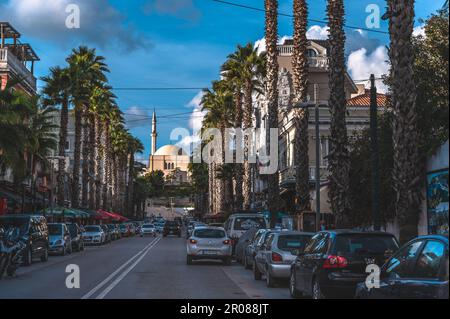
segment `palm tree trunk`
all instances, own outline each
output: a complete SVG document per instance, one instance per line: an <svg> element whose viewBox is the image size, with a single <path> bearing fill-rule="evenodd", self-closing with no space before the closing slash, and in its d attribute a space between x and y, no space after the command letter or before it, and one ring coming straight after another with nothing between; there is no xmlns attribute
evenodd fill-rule
<svg viewBox="0 0 450 319"><path fill-rule="evenodd" d="M82 125L83 127L82 118L83 118L82 113L83 113L82 106L76 104L75 109L75 134L74 157L74 161L72 177L72 196L71 201L72 207L77 208L79 207L80 193L80 167L81 155L82 133Z"/></svg>
<svg viewBox="0 0 450 319"><path fill-rule="evenodd" d="M309 118L309 111L297 107L294 111L295 137L295 143L294 147L295 153L294 157L296 170L296 186L297 208L298 212L308 211L311 209L309 188L309 138L308 134ZM306 0L294 0L294 33L293 66L294 105L307 100L308 86L308 70L309 72L307 53L307 47L308 41L306 36L308 11Z"/></svg>
<svg viewBox="0 0 450 319"><path fill-rule="evenodd" d="M267 91L268 113L268 129L278 129L278 73L279 69L278 62L277 44L278 36L278 0L265 0L265 7L266 11L265 18L265 34L267 50ZM279 211L280 200L279 195L279 174L277 169L276 173L268 175L268 187L267 204L271 217L271 227L275 227L277 220L277 214ZM270 144L270 130L267 134L267 148Z"/></svg>
<svg viewBox="0 0 450 319"><path fill-rule="evenodd" d="M244 171L242 193L243 191L243 210L250 210L251 204L251 193L252 189L251 185L252 181L251 170L252 169L251 164L249 161L250 154L251 140L250 142L251 137L245 134L244 139L244 166L243 164ZM252 127L252 116L253 112L252 97L253 88L252 83L252 79L247 79L244 90L244 114L243 125L244 131Z"/></svg>
<svg viewBox="0 0 450 319"><path fill-rule="evenodd" d="M104 148L102 152L101 140L102 136L102 125L100 116L97 113L95 116L95 160L94 165L95 187L95 208L100 208L101 204L102 186L102 174L101 165L103 156L101 154L105 152Z"/></svg>
<svg viewBox="0 0 450 319"><path fill-rule="evenodd" d="M236 211L242 210L243 206L243 167L241 163L235 163L234 177L235 181L234 188L235 203L234 206ZM240 90L241 89L237 89L235 93L234 99L235 107L235 128L239 130L242 126L242 120L243 116L242 111L242 94ZM241 143L241 141L236 141L236 143Z"/></svg>
<svg viewBox="0 0 450 319"><path fill-rule="evenodd" d="M89 150L90 138L88 120L88 111L86 106L84 106L83 113L83 133L82 156L82 182L81 205L82 208L88 207L89 179Z"/></svg>
<svg viewBox="0 0 450 319"><path fill-rule="evenodd" d="M118 195L119 191L118 174L118 160L117 156L113 153L112 160L112 206L113 210L117 211L118 209Z"/></svg>
<svg viewBox="0 0 450 319"><path fill-rule="evenodd" d="M400 242L404 243L418 234L418 225L422 202L421 189L423 177L424 166L420 159L418 147L419 143L417 124L416 93L416 88L412 72L414 60L413 51L411 40L414 21L414 0L388 0L388 13L390 17L389 26L390 37L391 37L389 54L391 63L392 91L391 101L394 113L393 122L393 136L394 158L393 176L394 188L397 194L396 199L396 213L400 229Z"/></svg>
<svg viewBox="0 0 450 319"><path fill-rule="evenodd" d="M134 161L135 161L133 152L131 152L129 156L130 160L129 161L128 185L127 200L127 207L128 213L130 216L134 216L134 203L133 199L134 193Z"/></svg>
<svg viewBox="0 0 450 319"><path fill-rule="evenodd" d="M65 152L67 139L68 117L68 99L69 98L65 97L62 104L61 109L60 120L59 143L58 147L59 151L58 156L65 157ZM58 171L57 180L58 184L57 197L57 201L59 206L65 206L65 190L64 186L65 164L65 159L59 159L58 164Z"/></svg>
<svg viewBox="0 0 450 319"><path fill-rule="evenodd" d="M329 68L330 97L329 104L331 116L330 137L329 169L330 173L329 184L329 194L332 212L335 214L336 224L338 228L351 226L346 214L350 210L349 191L349 171L350 167L346 123L345 74L346 73L344 51L345 41L346 37L343 29L344 23L344 5L343 0L329 0L327 8L330 29L329 34L330 55Z"/></svg>
<svg viewBox="0 0 450 319"><path fill-rule="evenodd" d="M111 210L110 201L110 186L112 185L111 176L111 167L110 136L109 121L105 119L103 132L104 136L104 146L102 154L102 164L103 162L102 169L103 169L102 180L103 185L102 192L102 197L103 209Z"/></svg>
<svg viewBox="0 0 450 319"><path fill-rule="evenodd" d="M89 175L89 209L94 210L96 207L96 198L95 194L96 190L95 189L96 183L95 179L97 175L95 174L96 150L97 149L96 144L96 133L97 135L96 126L95 115L91 112L88 117L89 129L89 147L88 145L89 155L88 169Z"/></svg>

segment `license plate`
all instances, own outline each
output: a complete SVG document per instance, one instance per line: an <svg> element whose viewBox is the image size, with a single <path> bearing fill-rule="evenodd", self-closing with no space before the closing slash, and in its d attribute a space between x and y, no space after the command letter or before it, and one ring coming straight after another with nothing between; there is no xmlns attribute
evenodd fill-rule
<svg viewBox="0 0 450 319"><path fill-rule="evenodd" d="M202 252L204 253L202 254L207 255L217 255L217 252L215 251L209 251L207 250Z"/></svg>

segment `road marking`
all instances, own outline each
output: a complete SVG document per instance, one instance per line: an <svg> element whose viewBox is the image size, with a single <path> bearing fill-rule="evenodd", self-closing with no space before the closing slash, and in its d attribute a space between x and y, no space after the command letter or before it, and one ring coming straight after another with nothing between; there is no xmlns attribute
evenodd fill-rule
<svg viewBox="0 0 450 319"><path fill-rule="evenodd" d="M134 268L147 254L161 239L161 237L159 237L154 241L153 241L151 246L129 267L118 277L106 288L104 289L102 293L97 296L96 299L102 299L123 280L130 271L134 269Z"/></svg>
<svg viewBox="0 0 450 319"><path fill-rule="evenodd" d="M135 255L122 265L115 271L111 274L104 280L87 293L80 298L83 299L88 299L111 280L121 271L136 258L141 254L143 253L157 241L160 239L156 238Z"/></svg>

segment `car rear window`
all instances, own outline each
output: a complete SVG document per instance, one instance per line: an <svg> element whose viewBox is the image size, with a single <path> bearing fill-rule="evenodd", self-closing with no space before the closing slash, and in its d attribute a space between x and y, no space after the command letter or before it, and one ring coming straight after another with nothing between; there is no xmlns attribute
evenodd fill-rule
<svg viewBox="0 0 450 319"><path fill-rule="evenodd" d="M234 222L234 230L238 230L239 231L244 230L248 230L252 228L258 228L258 229L267 227L266 226L265 218L261 217L243 217L241 218L236 218Z"/></svg>
<svg viewBox="0 0 450 319"><path fill-rule="evenodd" d="M48 226L48 230L50 235L60 235L62 232L62 225L60 224L49 224Z"/></svg>
<svg viewBox="0 0 450 319"><path fill-rule="evenodd" d="M195 229L194 237L203 238L223 238L226 236L224 231L219 229L197 229L196 231Z"/></svg>
<svg viewBox="0 0 450 319"><path fill-rule="evenodd" d="M334 248L335 253L339 255L364 255L368 254L375 255L381 255L387 252L393 252L397 251L399 247L397 242L393 236L387 235L363 234L341 234L336 236L336 240Z"/></svg>
<svg viewBox="0 0 450 319"><path fill-rule="evenodd" d="M304 235L280 235L279 239L278 240L277 247L281 250L297 250L303 251L306 245L309 241L311 237L312 236Z"/></svg>
<svg viewBox="0 0 450 319"><path fill-rule="evenodd" d="M87 226L86 228L85 226L85 231L88 232L99 232L101 228L98 226Z"/></svg>

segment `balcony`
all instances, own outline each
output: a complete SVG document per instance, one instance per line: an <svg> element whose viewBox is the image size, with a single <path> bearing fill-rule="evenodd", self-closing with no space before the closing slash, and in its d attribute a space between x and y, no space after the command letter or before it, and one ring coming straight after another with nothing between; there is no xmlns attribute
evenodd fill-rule
<svg viewBox="0 0 450 319"><path fill-rule="evenodd" d="M293 183L294 184L295 184L296 178L296 167L294 166L290 166L280 171L279 177L280 181L280 185L284 185ZM320 181L324 183L327 179L329 174L327 168L328 167L322 166L320 168ZM310 182L315 182L315 176L316 171L315 167L310 167L309 170Z"/></svg>
<svg viewBox="0 0 450 319"><path fill-rule="evenodd" d="M328 66L328 57L324 56L317 56L315 57L308 57L309 66L311 67L320 68L327 68ZM293 52L293 45L279 45L277 48L279 57L280 56L292 56Z"/></svg>
<svg viewBox="0 0 450 319"><path fill-rule="evenodd" d="M10 73L16 76L23 81L25 86L34 93L36 90L36 79L30 70L12 53L10 48L0 48L0 73Z"/></svg>

